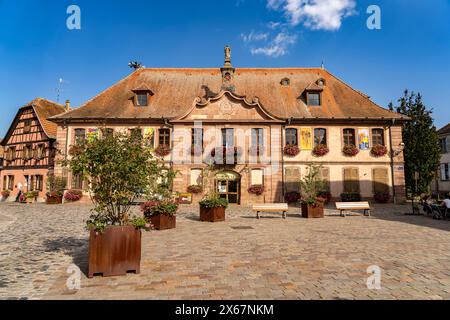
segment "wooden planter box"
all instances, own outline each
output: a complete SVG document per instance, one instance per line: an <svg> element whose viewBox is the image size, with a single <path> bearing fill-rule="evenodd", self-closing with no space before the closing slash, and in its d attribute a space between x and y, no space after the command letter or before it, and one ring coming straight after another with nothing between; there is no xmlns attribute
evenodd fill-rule
<svg viewBox="0 0 450 320"><path fill-rule="evenodd" d="M137 230L132 226L115 226L111 227L107 227L104 233L97 232L93 230L90 231L89 248L89 264L88 277L91 278L96 274L101 274L105 277L124 275L128 272L140 273L141 249L141 230Z"/></svg>
<svg viewBox="0 0 450 320"><path fill-rule="evenodd" d="M200 219L201 221L212 222L216 222L225 221L225 207L210 208L200 207Z"/></svg>
<svg viewBox="0 0 450 320"><path fill-rule="evenodd" d="M164 230L176 228L176 217L175 215L171 216L163 214L155 216L152 216L150 219L156 230Z"/></svg>
<svg viewBox="0 0 450 320"><path fill-rule="evenodd" d="M306 204L302 204L302 217L307 218L324 218L324 207L322 206L311 206Z"/></svg>
<svg viewBox="0 0 450 320"><path fill-rule="evenodd" d="M61 196L54 196L56 197L47 196L46 200L46 204L62 204L62 201L63 197Z"/></svg>

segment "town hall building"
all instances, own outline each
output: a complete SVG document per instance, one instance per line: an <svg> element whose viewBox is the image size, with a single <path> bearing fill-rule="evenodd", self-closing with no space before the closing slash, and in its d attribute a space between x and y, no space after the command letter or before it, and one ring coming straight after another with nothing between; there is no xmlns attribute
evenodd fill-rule
<svg viewBox="0 0 450 320"><path fill-rule="evenodd" d="M190 186L203 185L202 176L209 160L221 168L215 179L216 190L231 203L242 204L284 202L286 194L299 192L298 182L305 173L309 164L320 165L322 176L332 197L338 199L344 193L356 193L371 200L378 193L389 194L391 199L401 203L405 198L405 188L402 134L402 122L409 120L404 116L385 109L372 102L368 96L354 89L323 68L236 68L232 65L230 47L225 48L225 64L220 68L168 68L164 69L140 68L87 102L80 107L50 118L58 126L56 138L60 157L70 157L69 149L80 139L92 139L102 134L121 131L142 137L169 166L179 172L174 182L173 190L185 194ZM76 176L56 162L55 173L66 176L72 189L86 188L83 177ZM253 186L263 187L262 195L251 192ZM194 195L194 201L200 199L202 194Z"/></svg>

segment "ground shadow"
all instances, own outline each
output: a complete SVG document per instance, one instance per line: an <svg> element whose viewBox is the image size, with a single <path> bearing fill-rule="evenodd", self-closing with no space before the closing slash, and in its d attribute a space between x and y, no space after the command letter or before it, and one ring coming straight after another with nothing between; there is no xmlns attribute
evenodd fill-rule
<svg viewBox="0 0 450 320"><path fill-rule="evenodd" d="M408 211L402 210L397 213L389 213L391 214L382 213L382 208L377 208L372 211L372 217L378 219L389 221L405 223L423 227L433 228L445 231L450 231L450 221L446 220L435 220L430 214L429 216L425 215L419 215L413 216L409 215L405 215Z"/></svg>
<svg viewBox="0 0 450 320"><path fill-rule="evenodd" d="M86 275L88 274L88 248L89 242L87 238L64 237L60 237L60 238L44 240L43 244L46 252L61 252L68 256L72 258L73 263L79 267L82 272Z"/></svg>

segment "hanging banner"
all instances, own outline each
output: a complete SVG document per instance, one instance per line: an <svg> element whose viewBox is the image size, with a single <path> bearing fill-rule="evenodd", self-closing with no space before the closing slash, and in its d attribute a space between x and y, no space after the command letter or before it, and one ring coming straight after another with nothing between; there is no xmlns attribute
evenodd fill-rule
<svg viewBox="0 0 450 320"><path fill-rule="evenodd" d="M301 149L304 150L311 150L313 149L312 132L312 128L301 128L301 135L300 133L301 141Z"/></svg>
<svg viewBox="0 0 450 320"><path fill-rule="evenodd" d="M145 128L144 131L144 140L147 147L153 148L154 146L154 135L155 131L154 128Z"/></svg>
<svg viewBox="0 0 450 320"><path fill-rule="evenodd" d="M88 128L87 131L86 135L87 141L91 142L99 137L99 129L97 128Z"/></svg>
<svg viewBox="0 0 450 320"><path fill-rule="evenodd" d="M369 136L369 129L363 128L358 130L358 141L359 149L362 150L368 150L370 149Z"/></svg>

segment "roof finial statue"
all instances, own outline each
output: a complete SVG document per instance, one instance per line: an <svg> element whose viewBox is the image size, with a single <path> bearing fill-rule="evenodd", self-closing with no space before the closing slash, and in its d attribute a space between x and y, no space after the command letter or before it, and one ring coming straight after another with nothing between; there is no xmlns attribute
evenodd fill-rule
<svg viewBox="0 0 450 320"><path fill-rule="evenodd" d="M231 47L227 45L225 47L225 66L229 67L230 65L231 67Z"/></svg>

